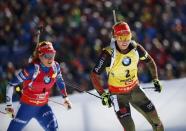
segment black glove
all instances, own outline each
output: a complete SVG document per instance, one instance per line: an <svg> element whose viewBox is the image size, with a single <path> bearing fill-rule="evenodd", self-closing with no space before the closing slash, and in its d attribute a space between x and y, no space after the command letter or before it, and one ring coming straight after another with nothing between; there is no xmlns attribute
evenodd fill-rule
<svg viewBox="0 0 186 131"><path fill-rule="evenodd" d="M104 92L101 96L102 100L102 104L105 106L111 107L112 105L111 106L112 102L110 98L111 94L110 96L110 93Z"/></svg>
<svg viewBox="0 0 186 131"><path fill-rule="evenodd" d="M161 85L159 80L158 79L154 79L153 82L155 89L155 91L160 92L161 92L162 88L162 85Z"/></svg>

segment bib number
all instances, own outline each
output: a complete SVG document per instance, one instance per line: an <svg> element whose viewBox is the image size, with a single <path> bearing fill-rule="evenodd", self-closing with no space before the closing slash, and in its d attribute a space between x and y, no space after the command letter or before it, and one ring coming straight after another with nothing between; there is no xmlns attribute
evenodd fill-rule
<svg viewBox="0 0 186 131"><path fill-rule="evenodd" d="M129 70L125 70L125 76L126 78L130 77L130 71Z"/></svg>

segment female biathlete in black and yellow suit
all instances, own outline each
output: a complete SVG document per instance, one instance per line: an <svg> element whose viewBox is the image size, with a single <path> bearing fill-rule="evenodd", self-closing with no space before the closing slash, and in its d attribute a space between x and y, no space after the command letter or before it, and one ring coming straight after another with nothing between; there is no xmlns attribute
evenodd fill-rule
<svg viewBox="0 0 186 131"><path fill-rule="evenodd" d="M137 66L140 59L141 60L147 63L152 75L153 83L155 87L155 91L161 92L162 87L158 79L157 69L156 65L154 61L144 48L139 44L132 40L131 39L132 35L129 27L127 23L123 22L120 22L113 26L113 34L115 40L111 42L111 45L105 48L103 48L99 59L90 76L94 87L102 97L102 103L105 105L111 106L111 101L110 96L116 98L112 102L116 112L117 116L125 131L135 131L135 126L131 114L129 103L145 117L149 122L151 124L154 131L163 131L164 129L162 123L159 118L156 110L153 104L139 87L139 82L137 74L138 70ZM108 75L108 87L109 93L104 91L101 82L101 77L100 75L105 69Z"/></svg>

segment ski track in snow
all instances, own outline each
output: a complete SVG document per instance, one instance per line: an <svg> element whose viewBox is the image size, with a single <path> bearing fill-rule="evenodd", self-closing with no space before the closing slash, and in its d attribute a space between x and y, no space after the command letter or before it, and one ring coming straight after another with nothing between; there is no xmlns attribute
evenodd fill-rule
<svg viewBox="0 0 186 131"><path fill-rule="evenodd" d="M62 106L56 104L52 102L49 103L53 110L57 118L59 127L59 131L105 131L103 130L110 131L123 131L121 126L114 113L113 108L109 108L102 106L100 99L85 93L77 93L68 96L73 104L73 108L68 111ZM144 90L144 91L152 101L155 105L159 115L164 125L166 131L186 131L186 116L185 114L186 106L185 102L186 98L185 91L186 93L186 78L181 79L177 79L168 81L161 81L164 87L161 93L154 92L153 90L148 89ZM136 110L132 108L132 116L134 120L136 127L136 131L152 131L151 127L141 114L139 114ZM0 113L0 131L6 131L11 119L6 115ZM24 129L23 131L31 131L35 130L39 131L43 131L43 130L34 118L29 123ZM58 102L63 102L62 97L53 97L52 99ZM0 111L4 111L5 104L0 104ZM153 84L140 84L144 87L151 87ZM16 110L18 107L18 102L14 102L13 104ZM94 89L92 92L98 95Z"/></svg>

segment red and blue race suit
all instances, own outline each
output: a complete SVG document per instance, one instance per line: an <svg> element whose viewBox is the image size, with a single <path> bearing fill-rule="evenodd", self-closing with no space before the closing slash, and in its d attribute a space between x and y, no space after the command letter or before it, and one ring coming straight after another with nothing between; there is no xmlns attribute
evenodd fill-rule
<svg viewBox="0 0 186 131"><path fill-rule="evenodd" d="M48 98L50 94L50 92L55 83L60 90L63 97L67 96L64 80L63 80L59 64L55 61L52 67L46 67L42 64L40 63L34 63L30 64L18 73L17 74L8 84L7 93L7 103L11 103L12 102L12 98L13 88L21 83L23 83L22 95L21 96L20 101L21 105L18 111L16 116L11 122L9 126L8 131L16 130L17 131L22 130L31 119L32 118L36 118L36 119L41 125L45 130L54 131L56 130L58 126L57 123L56 119L50 107L47 103L48 103Z"/></svg>

